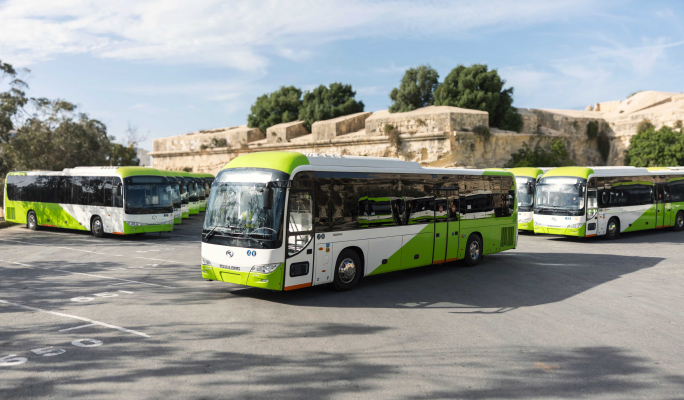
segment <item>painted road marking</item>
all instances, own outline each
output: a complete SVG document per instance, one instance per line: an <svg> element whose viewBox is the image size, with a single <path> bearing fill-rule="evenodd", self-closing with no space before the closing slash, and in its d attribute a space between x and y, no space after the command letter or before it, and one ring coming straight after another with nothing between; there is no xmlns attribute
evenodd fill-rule
<svg viewBox="0 0 684 400"><path fill-rule="evenodd" d="M52 311L40 309L38 308L15 303L3 300L0 300L0 304L4 304L28 310L41 312L49 314L78 320L91 323L91 324L96 325L102 326L121 331L149 338L150 336L142 332L137 331L121 327L90 319L73 315Z"/></svg>
<svg viewBox="0 0 684 400"><path fill-rule="evenodd" d="M62 329L58 331L60 332L62 332L79 329L92 326L94 326L97 324L92 324L92 323L90 324L82 325L74 327Z"/></svg>
<svg viewBox="0 0 684 400"><path fill-rule="evenodd" d="M84 273L67 270L46 268L44 267L37 267L22 263L15 262L11 261L0 260L0 262L8 262L8 263L20 265L32 268L36 268L51 271L56 271L74 274L83 275L101 278L115 280L124 281L120 284L126 284L131 283L140 284L165 288L175 289L177 287L173 287L162 285L145 282L131 280L120 278L91 274Z"/></svg>

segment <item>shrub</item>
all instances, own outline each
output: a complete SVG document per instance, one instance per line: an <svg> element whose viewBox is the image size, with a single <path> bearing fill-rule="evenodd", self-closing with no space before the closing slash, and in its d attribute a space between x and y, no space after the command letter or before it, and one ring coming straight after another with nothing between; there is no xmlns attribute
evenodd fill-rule
<svg viewBox="0 0 684 400"><path fill-rule="evenodd" d="M354 100L356 92L353 91L351 85L346 85L339 83L332 83L329 88L323 85L321 85L313 90L304 94L302 104L299 110L298 119L303 121L306 128L311 132L311 126L314 122L324 120L365 111L363 102Z"/></svg>
<svg viewBox="0 0 684 400"><path fill-rule="evenodd" d="M645 119L641 121L640 121L638 125L637 126L637 133L645 132L646 131L655 127L649 119Z"/></svg>
<svg viewBox="0 0 684 400"><path fill-rule="evenodd" d="M538 145L533 149L525 142L522 147L517 153L513 153L511 158L505 166L508 168L519 167L551 167L570 166L576 163L571 159L563 141L560 139L554 139L545 149Z"/></svg>
<svg viewBox="0 0 684 400"><path fill-rule="evenodd" d="M519 132L523 124L521 116L513 106L513 88L503 89L505 82L498 74L497 70L488 70L487 65L475 64L469 67L460 65L453 69L435 91L434 96L434 104L458 107L489 112L489 125L501 129Z"/></svg>
<svg viewBox="0 0 684 400"><path fill-rule="evenodd" d="M395 88L391 91L389 96L392 101L389 111L390 113L405 112L432 105L434 104L433 93L438 84L438 80L439 76L436 70L427 65L423 65L416 68L411 68L407 70L402 78L399 88Z"/></svg>
<svg viewBox="0 0 684 400"><path fill-rule="evenodd" d="M632 139L625 156L625 165L629 165L637 167L663 166L680 166L684 165L684 133L676 131L666 126L656 130L651 126L650 128L640 131Z"/></svg>

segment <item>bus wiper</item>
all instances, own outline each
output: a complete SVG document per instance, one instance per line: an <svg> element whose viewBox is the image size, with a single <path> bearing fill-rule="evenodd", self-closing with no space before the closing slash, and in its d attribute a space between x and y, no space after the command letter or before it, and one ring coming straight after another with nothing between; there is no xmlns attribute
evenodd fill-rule
<svg viewBox="0 0 684 400"><path fill-rule="evenodd" d="M208 240L212 237L215 231L218 226L219 225L215 226L209 231L209 232L205 234L205 239Z"/></svg>
<svg viewBox="0 0 684 400"><path fill-rule="evenodd" d="M258 243L262 248L266 248L266 245L261 241L257 239L250 236L249 235L248 233L242 233L242 235L241 237L250 239Z"/></svg>

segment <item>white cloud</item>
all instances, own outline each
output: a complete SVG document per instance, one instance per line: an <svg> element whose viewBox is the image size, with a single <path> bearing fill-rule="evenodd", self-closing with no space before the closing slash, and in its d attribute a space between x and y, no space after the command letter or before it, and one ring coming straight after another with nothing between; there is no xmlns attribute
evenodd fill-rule
<svg viewBox="0 0 684 400"><path fill-rule="evenodd" d="M0 4L0 55L17 65L25 65L50 59L63 54L87 54L103 58L182 64L193 63L227 66L246 71L263 70L269 65L268 55L275 54L295 61L313 57L312 47L337 40L376 37L394 38L407 37L417 38L446 33L457 39L459 34L477 28L480 35L485 27L496 30L552 20L559 15L579 14L589 9L593 3L587 0L552 2L539 0L507 1L462 1L442 2L425 0L373 1L350 0L343 3L332 0L236 0L228 2L219 1L153 0L149 1L131 0L89 2L73 0L9 0Z"/></svg>

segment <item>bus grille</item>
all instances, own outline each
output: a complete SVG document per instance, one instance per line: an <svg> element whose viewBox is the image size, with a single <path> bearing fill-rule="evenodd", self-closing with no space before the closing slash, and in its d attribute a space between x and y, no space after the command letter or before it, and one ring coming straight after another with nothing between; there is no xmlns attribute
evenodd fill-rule
<svg viewBox="0 0 684 400"><path fill-rule="evenodd" d="M501 230L501 247L506 247L513 246L514 244L515 238L515 234L514 229L517 229L514 227L502 227Z"/></svg>
<svg viewBox="0 0 684 400"><path fill-rule="evenodd" d="M15 208L13 207L9 207L5 210L7 210L7 213L6 218L11 220L15 219Z"/></svg>

